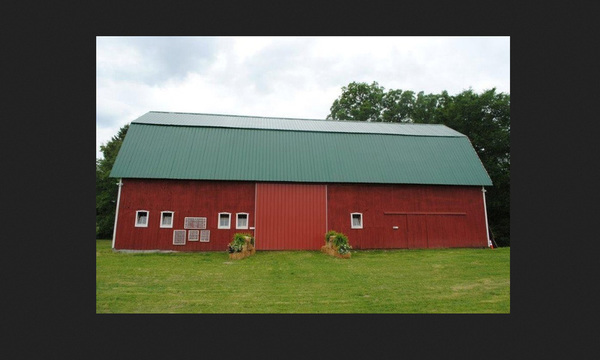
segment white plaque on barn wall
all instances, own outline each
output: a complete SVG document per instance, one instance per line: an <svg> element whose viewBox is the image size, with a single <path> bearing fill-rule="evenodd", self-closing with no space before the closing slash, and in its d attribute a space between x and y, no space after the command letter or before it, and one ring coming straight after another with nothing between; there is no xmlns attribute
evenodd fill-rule
<svg viewBox="0 0 600 360"><path fill-rule="evenodd" d="M188 233L188 241L198 241L199 239L199 230L189 230Z"/></svg>
<svg viewBox="0 0 600 360"><path fill-rule="evenodd" d="M173 245L185 245L186 243L186 230L174 230L173 233Z"/></svg>
<svg viewBox="0 0 600 360"><path fill-rule="evenodd" d="M200 241L203 242L209 242L210 240L210 230L202 230L200 234Z"/></svg>
<svg viewBox="0 0 600 360"><path fill-rule="evenodd" d="M206 217L185 217L184 222L184 228L187 229L206 229Z"/></svg>

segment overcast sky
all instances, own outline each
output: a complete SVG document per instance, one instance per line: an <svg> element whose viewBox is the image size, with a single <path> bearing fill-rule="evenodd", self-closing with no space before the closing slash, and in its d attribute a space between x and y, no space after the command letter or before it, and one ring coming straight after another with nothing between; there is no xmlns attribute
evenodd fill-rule
<svg viewBox="0 0 600 360"><path fill-rule="evenodd" d="M384 90L395 89L438 94L445 90L454 95L470 88L478 93L495 87L498 92L510 93L510 37L500 37L96 37L96 157L101 158L100 145L108 142L122 126L150 111L162 111L318 119L324 119L328 114L333 101L341 95L341 88L352 82L378 83Z"/></svg>

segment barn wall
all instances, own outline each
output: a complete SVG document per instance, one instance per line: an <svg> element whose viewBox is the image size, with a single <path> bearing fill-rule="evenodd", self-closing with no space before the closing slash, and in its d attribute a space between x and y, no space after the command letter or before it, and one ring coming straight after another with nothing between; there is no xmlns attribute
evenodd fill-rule
<svg viewBox="0 0 600 360"><path fill-rule="evenodd" d="M481 187L471 186L382 185L329 184L327 193L328 200L328 229L346 233L354 249L397 248L486 247L487 243L485 220ZM354 212L363 213L363 229L352 229L350 215Z"/></svg>
<svg viewBox="0 0 600 360"><path fill-rule="evenodd" d="M115 244L115 249L195 251L225 251L235 232L255 233L252 229L235 229L236 213L249 213L248 227L256 227L256 241L258 250L302 249L318 250L324 241L324 234L328 229L346 233L354 249L470 247L486 247L487 240L481 187L469 186L384 185L354 184L288 184L221 181L123 179ZM206 217L206 229L210 231L210 242L190 241L186 238L186 245L173 245L173 230L184 230L184 217ZM174 211L174 228L160 228L160 211ZM148 227L135 227L135 210L146 210L150 212ZM231 212L231 229L218 229L218 212ZM354 212L363 213L363 229L351 229L350 215Z"/></svg>
<svg viewBox="0 0 600 360"><path fill-rule="evenodd" d="M236 213L248 213L248 221L249 227L254 227L254 218L255 184L251 182L232 182L142 179L123 179L120 202L115 243L115 249L198 251L216 250L225 251L235 232L242 232L253 233L251 229L236 229ZM210 231L210 242L188 241L186 232L186 245L173 245L173 230L184 230L184 217L206 217L206 230ZM148 227L135 227L135 215L137 210L149 210L149 218ZM161 211L174 211L173 228L160 228L160 217ZM231 212L231 229L218 229L218 212Z"/></svg>

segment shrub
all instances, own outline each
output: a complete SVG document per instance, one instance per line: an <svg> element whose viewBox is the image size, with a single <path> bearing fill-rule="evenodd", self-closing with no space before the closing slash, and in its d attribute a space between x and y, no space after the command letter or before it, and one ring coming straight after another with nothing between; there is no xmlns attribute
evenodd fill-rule
<svg viewBox="0 0 600 360"><path fill-rule="evenodd" d="M330 235L331 236L336 236L337 234L337 232L333 230L328 231L325 235L325 243L329 242Z"/></svg>
<svg viewBox="0 0 600 360"><path fill-rule="evenodd" d="M241 252L242 250L244 244L245 246L245 237L250 237L250 242L253 246L254 244L254 238L252 234L246 233L235 233L233 236L233 240L228 244L227 249L228 253Z"/></svg>
<svg viewBox="0 0 600 360"><path fill-rule="evenodd" d="M343 254L347 253L352 248L349 243L349 241L346 235L342 233L336 233L335 245L338 249L338 253Z"/></svg>
<svg viewBox="0 0 600 360"><path fill-rule="evenodd" d="M325 239L326 245L329 241L330 236L335 236L335 239L333 244L337 250L338 253L343 255L344 254L348 253L352 248L349 243L349 241L346 235L342 233L337 232L333 230L329 230L325 235Z"/></svg>
<svg viewBox="0 0 600 360"><path fill-rule="evenodd" d="M342 255L348 253L352 247L348 244L341 244L338 249L338 253Z"/></svg>

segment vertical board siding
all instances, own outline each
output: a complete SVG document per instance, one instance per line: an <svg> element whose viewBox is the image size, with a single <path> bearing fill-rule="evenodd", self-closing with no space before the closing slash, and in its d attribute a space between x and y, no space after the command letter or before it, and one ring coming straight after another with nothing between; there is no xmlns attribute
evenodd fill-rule
<svg viewBox="0 0 600 360"><path fill-rule="evenodd" d="M379 248L408 248L408 230L407 215L386 215L385 221L386 220L389 226L380 226L380 232L382 235L376 240L372 242L372 246L376 246ZM395 226L399 228L394 229Z"/></svg>
<svg viewBox="0 0 600 360"><path fill-rule="evenodd" d="M253 233L254 219L255 184L251 182L230 182L173 180L123 179L115 242L115 249L191 251L225 251L235 232ZM184 228L184 217L206 217L206 230L210 231L210 242L189 241L189 229ZM148 227L135 227L135 210L149 210ZM160 211L173 211L173 228L160 228ZM218 229L218 212L231 212L231 229ZM173 230L186 230L186 245L173 245ZM248 213L248 229L236 229L236 213Z"/></svg>
<svg viewBox="0 0 600 360"><path fill-rule="evenodd" d="M427 228L426 215L406 215L407 222L407 226L409 230L407 234L408 240L407 244L409 249L425 248L429 247L428 244L428 235Z"/></svg>
<svg viewBox="0 0 600 360"><path fill-rule="evenodd" d="M328 229L345 233L348 237L351 245L356 249L401 248L479 247L487 247L487 239L482 195L480 186L438 186L418 185L328 184ZM354 212L363 213L363 229L351 229L350 216Z"/></svg>
<svg viewBox="0 0 600 360"><path fill-rule="evenodd" d="M123 179L115 240L115 249L194 251L224 251L236 232L255 234L257 250L318 250L323 244L324 234L328 229L345 233L354 249L481 247L488 246L481 188L473 186L383 185L373 184L337 184L261 183L233 181L154 180L150 179ZM186 245L173 245L173 230L184 230L184 217L206 217L206 230L210 230L210 242L190 241L186 231ZM160 211L174 211L173 228L160 228ZM149 211L148 227L135 227L135 213L138 209ZM221 211L231 213L231 229L218 229L218 215ZM352 229L350 214L355 212L363 214L363 229ZM236 229L236 213L248 213L248 229Z"/></svg>
<svg viewBox="0 0 600 360"><path fill-rule="evenodd" d="M258 183L256 189L256 250L317 250L324 244L324 235L326 231L326 185L318 185L271 183Z"/></svg>
<svg viewBox="0 0 600 360"><path fill-rule="evenodd" d="M440 215L426 215L427 239L429 249L430 248L441 248L467 246L471 246L471 244L466 236L465 221L466 216Z"/></svg>

